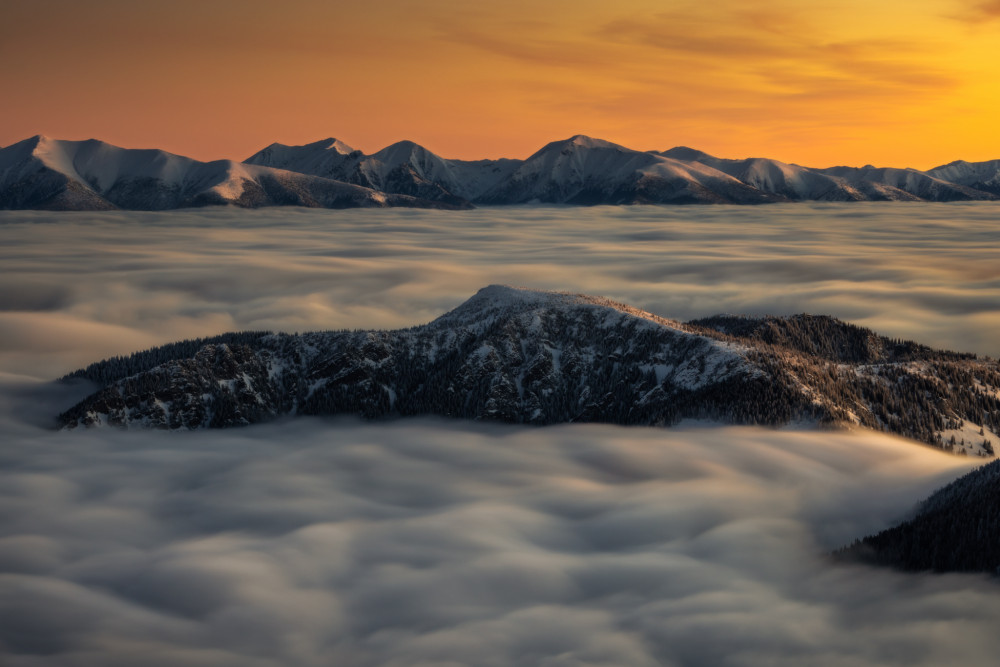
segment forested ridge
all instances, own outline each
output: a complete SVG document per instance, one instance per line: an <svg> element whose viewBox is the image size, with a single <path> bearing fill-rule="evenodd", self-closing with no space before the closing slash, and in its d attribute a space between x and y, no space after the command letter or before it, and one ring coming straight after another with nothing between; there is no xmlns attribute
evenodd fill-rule
<svg viewBox="0 0 1000 667"><path fill-rule="evenodd" d="M906 436L945 449L963 450L962 443L941 437L943 431L961 429L966 421L1000 434L1000 367L995 360L978 358L976 354L934 349L912 341L884 337L868 329L826 316L800 314L787 317L753 317L722 315L688 322L696 330L716 331L727 339L746 344L758 352L758 360L763 365L771 365L774 372L788 371L830 403L829 421L856 423L866 427ZM996 438L990 439L983 430L983 438L972 443L991 455Z"/></svg>
<svg viewBox="0 0 1000 667"><path fill-rule="evenodd" d="M374 419L426 414L533 424L591 421L625 424L668 425L689 417L741 424L778 425L796 421L813 421L828 425L855 424L909 437L955 452L990 454L1000 427L1000 372L995 361L884 337L830 317L805 315L757 318L722 316L681 324L606 299L492 287L428 325L397 331L338 331L296 335L247 332L183 342L95 364L68 376L94 380L103 389L60 416L63 425L104 425L188 428L229 426L252 423L287 414L354 414ZM970 428L981 427L982 440L952 441L947 432Z"/></svg>
<svg viewBox="0 0 1000 667"><path fill-rule="evenodd" d="M1000 461L993 461L969 473L936 492L918 507L915 516L899 525L856 541L834 554L839 559L889 566L911 571L961 572L986 572L1000 575Z"/></svg>

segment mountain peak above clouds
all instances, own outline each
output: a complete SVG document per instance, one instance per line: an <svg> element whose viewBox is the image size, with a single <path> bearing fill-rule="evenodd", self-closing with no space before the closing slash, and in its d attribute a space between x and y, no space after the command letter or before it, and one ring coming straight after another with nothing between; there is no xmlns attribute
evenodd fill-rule
<svg viewBox="0 0 1000 667"><path fill-rule="evenodd" d="M577 293L543 290L499 284L494 284L485 287L457 307L433 321L429 326L476 326L478 322L501 316L508 316L518 313L576 308L596 308L605 311L615 311L620 314L680 330L684 328L682 324L610 299Z"/></svg>
<svg viewBox="0 0 1000 667"><path fill-rule="evenodd" d="M945 181L954 183L996 195L1000 195L1000 159L972 163L961 160L952 162L930 170L926 172L931 176Z"/></svg>
<svg viewBox="0 0 1000 667"><path fill-rule="evenodd" d="M596 151L612 151L620 153L639 154L643 153L609 141L593 138L582 134L578 134L565 139L550 142L530 156L526 161L534 160L546 155L579 151L585 152Z"/></svg>
<svg viewBox="0 0 1000 667"><path fill-rule="evenodd" d="M805 422L864 426L905 436L947 449L949 432L960 419L984 429L984 439L1000 447L1000 411L989 412L1000 391L1000 371L997 362L893 340L832 318L803 315L783 318L718 317L682 324L612 300L587 295L491 285L428 324L399 331L343 331L300 334L233 333L208 340L190 341L92 365L71 375L97 382L101 389L62 415L62 425L181 429L236 426L265 421L281 416L350 413L373 419L425 415L536 424L588 421L667 426L687 417L726 423L776 425ZM969 441L967 454L983 454L986 449Z"/></svg>
<svg viewBox="0 0 1000 667"><path fill-rule="evenodd" d="M264 166L277 166L274 161L289 161L301 155L321 155L329 152L338 155L347 155L355 151L351 146L333 137L331 137L299 146L295 145L288 145L276 142L271 144L243 161L252 164L260 164ZM256 156L267 156L262 158Z"/></svg>
<svg viewBox="0 0 1000 667"><path fill-rule="evenodd" d="M354 148L336 138L330 137L328 138L316 143L318 143L328 150L333 150L342 154L347 154L354 152Z"/></svg>
<svg viewBox="0 0 1000 667"><path fill-rule="evenodd" d="M679 146L657 153L663 156L684 161L700 161L705 158L712 159L716 158L702 151L684 146Z"/></svg>
<svg viewBox="0 0 1000 667"><path fill-rule="evenodd" d="M616 149L631 150L621 145L601 139L581 134L577 134L562 142L553 142L568 144L582 148L596 149L600 148L607 149Z"/></svg>

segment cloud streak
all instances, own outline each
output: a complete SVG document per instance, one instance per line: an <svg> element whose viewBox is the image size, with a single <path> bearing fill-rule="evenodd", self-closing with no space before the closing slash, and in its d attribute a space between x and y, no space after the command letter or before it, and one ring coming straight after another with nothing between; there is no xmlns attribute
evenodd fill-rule
<svg viewBox="0 0 1000 667"><path fill-rule="evenodd" d="M984 2L961 2L962 9L959 13L950 15L949 17L974 26L1000 18L1000 0L987 0Z"/></svg>

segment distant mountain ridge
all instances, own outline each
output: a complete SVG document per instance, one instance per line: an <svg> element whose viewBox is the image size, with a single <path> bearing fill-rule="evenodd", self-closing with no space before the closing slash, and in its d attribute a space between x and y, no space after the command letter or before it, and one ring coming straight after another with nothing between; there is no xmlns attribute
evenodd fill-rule
<svg viewBox="0 0 1000 667"><path fill-rule="evenodd" d="M582 421L666 426L685 418L711 419L727 423L779 425L794 422L854 424L910 437L945 449L983 456L1000 443L1000 367L995 361L886 338L830 317L803 315L783 318L722 316L681 324L608 299L493 285L429 324L400 331L338 331L294 335L247 332L176 344L92 365L68 376L94 381L100 389L59 417L64 427L91 426L180 429L236 426L270 420L283 415L353 414L373 419L425 415L534 424ZM974 423L986 435L960 442L950 435Z"/></svg>
<svg viewBox="0 0 1000 667"><path fill-rule="evenodd" d="M88 210L130 209L135 210L160 210L226 204L249 207L289 205L328 208L383 207L391 206L455 208L447 202L426 200L408 195L389 193L339 181L296 172L224 160L203 162L153 149L123 149L96 140L63 141L37 136L0 150L0 208L15 209Z"/></svg>
<svg viewBox="0 0 1000 667"><path fill-rule="evenodd" d="M1000 199L1000 160L972 163L958 161L929 170L864 167L809 168L765 158L723 159L683 146L664 151L640 151L581 135L550 143L526 159L448 160L411 141L400 141L368 156L334 137L300 146L271 144L241 163L227 160L203 162L153 149L123 149L96 140L66 141L37 136L0 149L0 209L104 210L115 209L161 210L206 205L231 205L249 207L288 205L331 208L399 206L459 209L479 205L496 206L537 203L578 205L667 204L749 204L795 201L965 201Z"/></svg>

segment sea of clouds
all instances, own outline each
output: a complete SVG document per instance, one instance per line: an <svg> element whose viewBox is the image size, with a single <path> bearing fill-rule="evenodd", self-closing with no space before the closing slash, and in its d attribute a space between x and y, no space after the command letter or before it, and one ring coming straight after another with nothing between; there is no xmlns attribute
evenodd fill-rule
<svg viewBox="0 0 1000 667"><path fill-rule="evenodd" d="M493 282L606 296L680 321L715 314L826 314L931 345L1000 357L1000 264L997 260L999 205L992 203L944 204L877 203L675 207L505 208L455 212L418 210L211 209L158 213L122 212L94 213L0 212L0 370L49 379L103 357L184 338L237 329L311 330L345 328L391 328L426 323Z"/></svg>
<svg viewBox="0 0 1000 667"><path fill-rule="evenodd" d="M86 388L53 386L47 380L100 358L182 338L247 328L293 330L403 326L428 321L493 282L607 295L680 320L719 312L824 312L935 345L995 355L1000 321L1000 268L995 261L997 205L860 205L681 208L524 208L465 212L401 211L210 210L167 213L0 213L0 593L0 664L16 666L101 665L887 665L992 664L1000 648L1000 585L985 577L912 575L830 561L829 551L906 516L920 499L976 464L879 434L686 426L667 430L574 425L536 429L424 420L372 424L351 420L298 419L223 432L51 431L51 419Z"/></svg>

